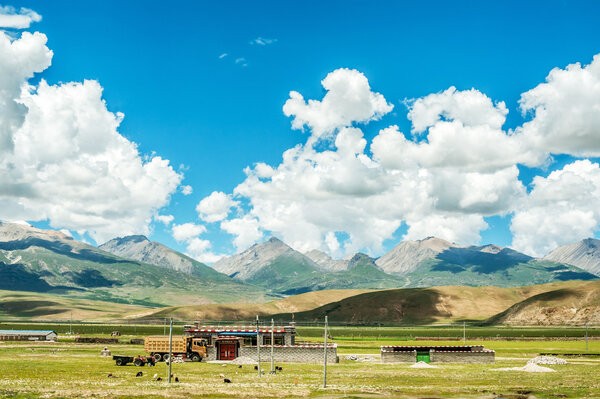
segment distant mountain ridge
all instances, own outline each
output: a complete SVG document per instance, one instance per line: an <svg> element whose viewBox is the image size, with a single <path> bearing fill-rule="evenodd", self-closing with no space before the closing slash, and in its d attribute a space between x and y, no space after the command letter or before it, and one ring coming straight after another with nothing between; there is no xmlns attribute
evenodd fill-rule
<svg viewBox="0 0 600 399"><path fill-rule="evenodd" d="M544 259L571 264L596 275L600 275L600 240L592 238L588 238L575 243L562 246L554 250L544 257Z"/></svg>
<svg viewBox="0 0 600 399"><path fill-rule="evenodd" d="M316 250L301 254L276 238L254 245L241 253L218 261L213 267L235 279L264 287L285 295L291 295L315 290L334 289L370 289L437 286L442 285L493 286L510 287L576 279L593 280L599 277L571 265L545 260L538 260L514 250L493 245L463 247L434 237L416 241L403 241L376 261L364 254L357 254L353 257L340 260L331 259L326 253Z"/></svg>
<svg viewBox="0 0 600 399"><path fill-rule="evenodd" d="M142 235L135 235L115 238L99 246L98 248L105 251L124 258L131 259L169 269L189 274L221 281L229 280L226 276L218 272L206 265L168 247L160 243L151 241L146 237Z"/></svg>

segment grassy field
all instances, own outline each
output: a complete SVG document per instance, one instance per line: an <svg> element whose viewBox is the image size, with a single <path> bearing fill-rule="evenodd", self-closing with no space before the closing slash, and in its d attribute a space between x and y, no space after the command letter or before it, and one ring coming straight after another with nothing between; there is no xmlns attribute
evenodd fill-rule
<svg viewBox="0 0 600 399"><path fill-rule="evenodd" d="M502 367L521 366L541 352L578 353L585 351L585 341L484 341L468 340L468 344L481 344L496 351L496 364L446 364L434 369L415 369L403 364L380 364L378 358L380 345L398 344L413 345L455 345L457 341L407 341L407 335L394 335L410 329L365 329L335 328L330 330L338 346L339 364L330 364L328 368L328 388L322 389L322 364L281 364L283 373L258 377L252 366L243 366L197 363L173 364L173 373L179 377L180 382L169 385L164 381L158 382L151 377L155 374L166 377L166 366L163 362L154 367L117 367L112 360L100 356L102 344L75 344L70 337L61 336L58 343L35 343L5 342L0 345L0 397L21 398L49 397L54 398L103 397L128 398L147 396L184 398L195 397L319 397L326 398L349 397L468 398L559 398L600 397L600 358L567 358L570 364L550 367L558 371L554 373L530 373L493 370ZM143 347L126 344L109 345L114 354L136 355L143 353ZM320 341L320 328L301 328L298 333L302 339ZM356 362L345 359L350 353L375 357L375 362ZM589 341L589 352L600 353L600 341ZM143 336L147 332L138 330L148 327L138 326L135 334L124 338ZM557 336L557 329L550 329L544 334ZM232 384L224 384L222 375L231 380ZM135 378L137 371L144 371L144 376ZM113 331L118 326L104 326ZM107 378L108 373L112 373L117 378ZM88 335L105 335L97 332ZM433 329L424 329L430 334Z"/></svg>

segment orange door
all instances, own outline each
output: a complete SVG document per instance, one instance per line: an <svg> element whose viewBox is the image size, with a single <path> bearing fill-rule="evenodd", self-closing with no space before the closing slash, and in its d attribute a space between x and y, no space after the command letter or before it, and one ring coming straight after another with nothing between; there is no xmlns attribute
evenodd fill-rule
<svg viewBox="0 0 600 399"><path fill-rule="evenodd" d="M219 349L219 354L220 360L232 360L236 358L236 345L232 343L222 343L219 345L220 351Z"/></svg>

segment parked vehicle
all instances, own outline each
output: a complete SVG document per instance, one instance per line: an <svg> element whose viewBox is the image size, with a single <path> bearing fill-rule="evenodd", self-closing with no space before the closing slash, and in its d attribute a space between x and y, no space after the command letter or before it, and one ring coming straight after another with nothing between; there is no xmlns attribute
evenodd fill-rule
<svg viewBox="0 0 600 399"><path fill-rule="evenodd" d="M148 366L155 366L155 359L151 356L136 356L138 357L129 356L113 355L113 359L117 366L124 366L128 364L128 363L132 363L136 366L144 366L148 363Z"/></svg>
<svg viewBox="0 0 600 399"><path fill-rule="evenodd" d="M173 356L181 356L195 362L199 362L208 355L206 347L207 343L206 339L190 336L172 336L172 348L171 352ZM156 362L163 361L168 361L169 357L169 336L150 336L145 338L144 343L145 351L151 355Z"/></svg>

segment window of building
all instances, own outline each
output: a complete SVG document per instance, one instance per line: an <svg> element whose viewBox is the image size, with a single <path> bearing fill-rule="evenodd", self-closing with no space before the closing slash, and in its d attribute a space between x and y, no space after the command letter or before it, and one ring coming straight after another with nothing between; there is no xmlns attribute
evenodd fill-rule
<svg viewBox="0 0 600 399"><path fill-rule="evenodd" d="M284 336L282 335L275 335L274 338L274 345L284 345ZM264 345L271 345L271 336L269 335L265 335L264 338Z"/></svg>

